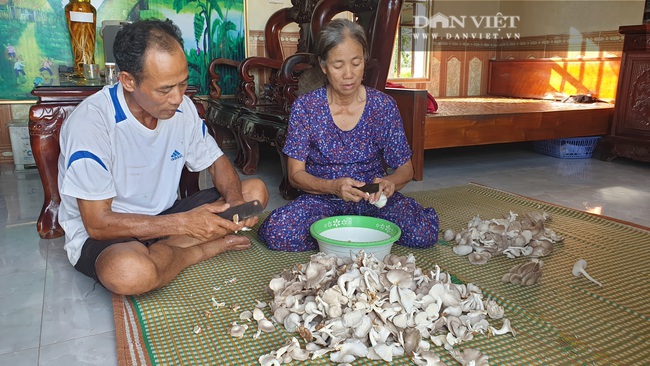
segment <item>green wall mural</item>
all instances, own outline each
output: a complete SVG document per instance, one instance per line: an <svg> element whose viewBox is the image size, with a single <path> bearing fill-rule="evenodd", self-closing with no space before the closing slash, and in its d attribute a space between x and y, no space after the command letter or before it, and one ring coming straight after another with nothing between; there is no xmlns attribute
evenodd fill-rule
<svg viewBox="0 0 650 366"><path fill-rule="evenodd" d="M153 18L168 18L174 21L182 30L186 55L190 71L190 84L197 86L202 94L208 94L208 65L213 58L222 57L241 61L245 56L245 19L244 0L91 0L92 5L97 9L97 33L95 49L95 61L103 69L104 60L103 41L100 32L103 20L131 21ZM35 85L52 85L56 83L57 69L59 65L72 66L72 51L63 8L68 0L0 0L0 41L2 45L2 55L0 59L0 101L34 100L31 91ZM235 88L236 72L232 67L220 70L224 94L234 94Z"/></svg>

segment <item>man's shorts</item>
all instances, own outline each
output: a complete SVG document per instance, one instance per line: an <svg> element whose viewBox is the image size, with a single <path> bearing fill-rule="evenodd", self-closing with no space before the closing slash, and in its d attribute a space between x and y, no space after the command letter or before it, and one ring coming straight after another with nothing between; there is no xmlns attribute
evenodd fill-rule
<svg viewBox="0 0 650 366"><path fill-rule="evenodd" d="M120 243L137 241L148 247L162 238L156 238L145 240L140 240L136 238L129 238L106 240L95 240L88 237L82 248L80 257L74 268L101 283L98 278L96 271L95 264L97 259L103 250L114 244ZM215 201L221 197L218 191L214 188L210 188L198 192L189 197L177 201L168 209L158 215L165 215L188 211L204 204L211 203Z"/></svg>

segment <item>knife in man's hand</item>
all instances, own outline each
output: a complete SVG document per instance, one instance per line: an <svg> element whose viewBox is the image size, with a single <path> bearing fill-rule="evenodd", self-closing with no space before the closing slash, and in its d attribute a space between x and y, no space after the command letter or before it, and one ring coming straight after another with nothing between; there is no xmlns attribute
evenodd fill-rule
<svg viewBox="0 0 650 366"><path fill-rule="evenodd" d="M216 214L225 219L235 221L240 221L253 216L256 216L264 210L264 209L259 200L255 200L246 202L236 206L233 206L222 212ZM234 219L235 215L237 215L237 220Z"/></svg>

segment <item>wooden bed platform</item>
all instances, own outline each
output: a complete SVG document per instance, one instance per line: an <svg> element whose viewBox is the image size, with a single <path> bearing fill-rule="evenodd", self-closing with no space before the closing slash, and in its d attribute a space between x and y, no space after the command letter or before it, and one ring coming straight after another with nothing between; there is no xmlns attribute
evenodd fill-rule
<svg viewBox="0 0 650 366"><path fill-rule="evenodd" d="M564 77L572 81L564 84L571 87L560 91L549 82L557 72L558 60L523 60L490 61L490 82L487 93L498 93L508 97L495 95L465 98L436 98L440 109L434 114L426 114L427 95L425 90L402 89L385 89L396 100L402 116L407 137L413 151L413 162L416 180L423 180L424 150L443 148L588 136L605 135L609 132L615 104L605 102L591 103L563 103L559 101L541 99L550 95L557 96L561 93L569 94L593 94L603 99L614 101L620 59L561 61L565 69L575 69L584 77L591 74L600 75L599 82L588 78L580 82L576 77ZM597 83L595 88L586 89L592 82ZM536 95L540 99L529 99Z"/></svg>

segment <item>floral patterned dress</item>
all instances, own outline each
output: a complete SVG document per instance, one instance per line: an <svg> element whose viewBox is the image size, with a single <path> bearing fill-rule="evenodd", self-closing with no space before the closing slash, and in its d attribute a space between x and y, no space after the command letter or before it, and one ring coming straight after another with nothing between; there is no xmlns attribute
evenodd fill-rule
<svg viewBox="0 0 650 366"><path fill-rule="evenodd" d="M283 152L289 157L305 162L306 171L314 176L325 179L334 179L346 177L369 183L375 178L385 176L384 164L391 169L396 169L411 159L411 151L406 138L399 112L393 99L387 95L366 86L366 105L358 123L352 130L343 131L334 123L327 99L326 88L322 87L299 97L293 104L285 146ZM383 208L379 208L364 200L360 202L346 202L334 195L303 194L292 202L273 211L261 226L257 234L271 249L286 251L301 251L317 249L317 243L310 234L310 225L321 218L338 215L360 215L376 217L393 222L401 228L403 234L397 243L409 247L425 248L434 245L437 241L439 220L434 208L425 208L410 198L396 191Z"/></svg>

